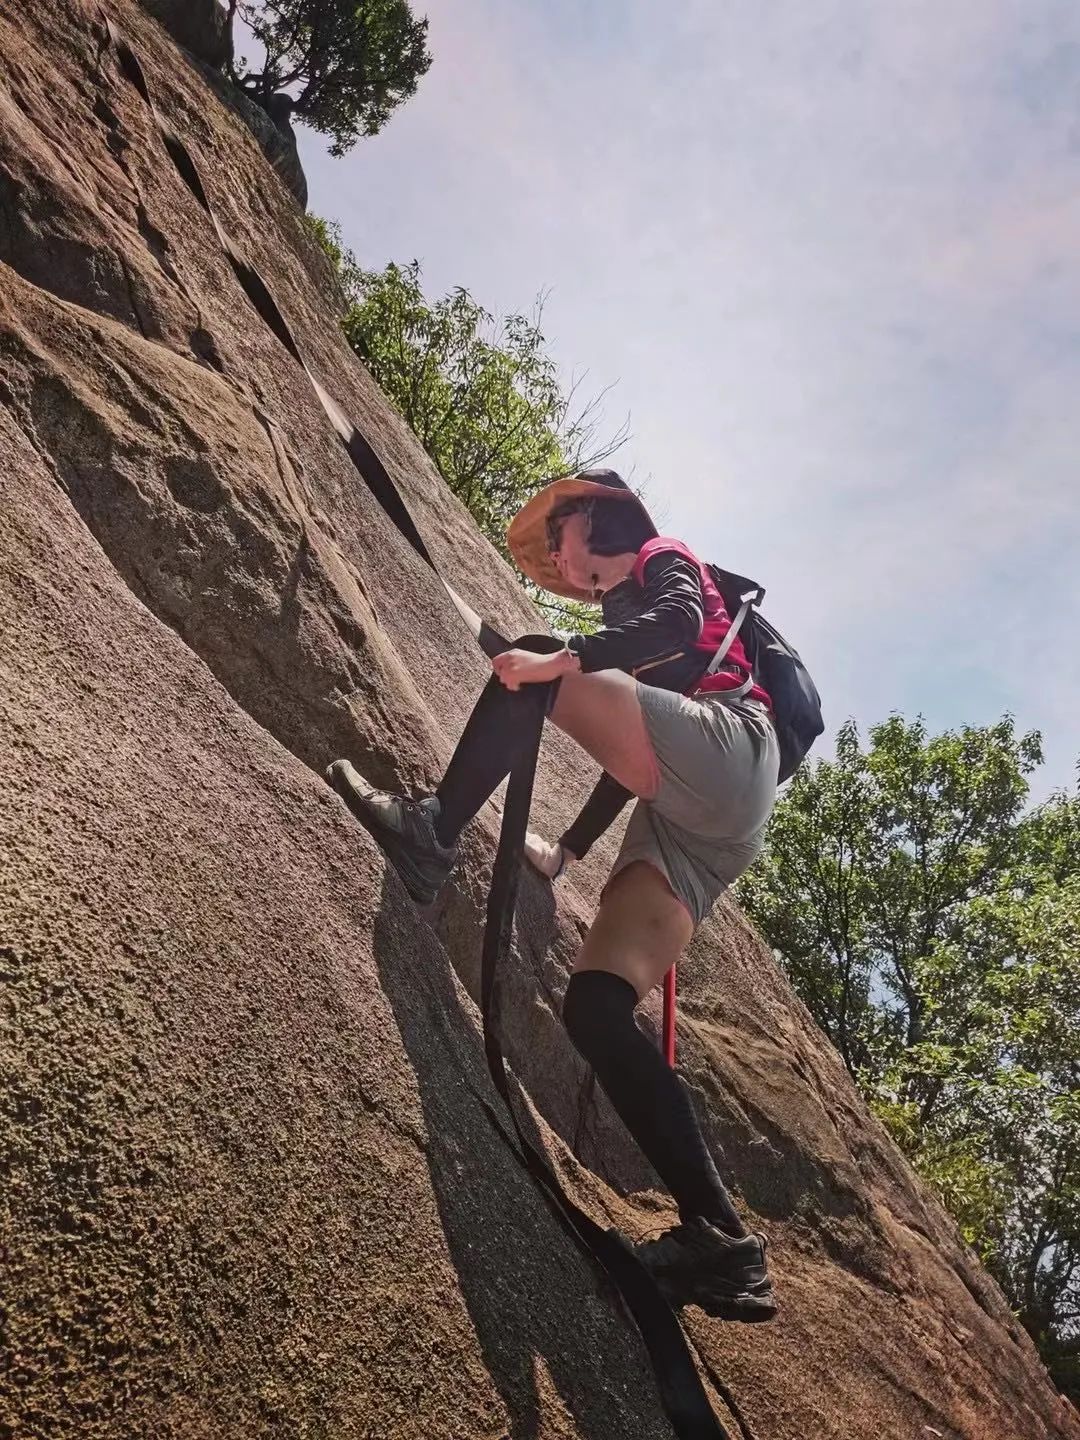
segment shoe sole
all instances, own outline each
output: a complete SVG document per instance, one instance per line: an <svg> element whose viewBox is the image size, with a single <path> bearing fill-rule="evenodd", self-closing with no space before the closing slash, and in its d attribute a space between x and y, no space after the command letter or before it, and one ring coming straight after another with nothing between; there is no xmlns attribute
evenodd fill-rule
<svg viewBox="0 0 1080 1440"><path fill-rule="evenodd" d="M765 1323L775 1318L779 1308L772 1290L757 1295L747 1292L737 1295L721 1294L699 1287L677 1292L659 1282L661 1290L674 1309L694 1304L712 1317L734 1322L747 1323Z"/></svg>
<svg viewBox="0 0 1080 1440"><path fill-rule="evenodd" d="M707 1314L724 1320L745 1323L765 1323L775 1318L779 1309L774 1296L755 1296L747 1294L736 1298L703 1296L694 1296L688 1303L696 1304Z"/></svg>
<svg viewBox="0 0 1080 1440"><path fill-rule="evenodd" d="M406 857L396 852L396 844L400 838L380 822L363 804L363 796L360 786L368 786L366 782L348 761L336 760L327 767L325 778L360 824L380 845L393 865L411 898L419 905L432 904L439 894L411 870Z"/></svg>

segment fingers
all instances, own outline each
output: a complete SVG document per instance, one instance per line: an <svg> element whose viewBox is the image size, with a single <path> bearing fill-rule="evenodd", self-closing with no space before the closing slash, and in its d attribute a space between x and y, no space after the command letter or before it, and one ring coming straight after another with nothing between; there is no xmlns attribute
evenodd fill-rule
<svg viewBox="0 0 1080 1440"><path fill-rule="evenodd" d="M517 677L517 651L509 650L497 655L492 658L492 668L495 675L508 690L516 692L520 687L520 681Z"/></svg>

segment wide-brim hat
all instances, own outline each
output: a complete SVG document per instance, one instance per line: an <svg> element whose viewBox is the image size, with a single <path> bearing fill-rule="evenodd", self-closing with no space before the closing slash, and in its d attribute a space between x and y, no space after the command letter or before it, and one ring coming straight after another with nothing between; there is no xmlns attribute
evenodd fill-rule
<svg viewBox="0 0 1080 1440"><path fill-rule="evenodd" d="M507 530L508 547L521 571L543 589L570 599L595 602L593 591L574 586L561 575L550 553L547 529L547 519L556 506L567 500L579 497L617 499L637 506L655 534L655 526L637 495L614 470L594 469L557 479L536 493L515 516Z"/></svg>

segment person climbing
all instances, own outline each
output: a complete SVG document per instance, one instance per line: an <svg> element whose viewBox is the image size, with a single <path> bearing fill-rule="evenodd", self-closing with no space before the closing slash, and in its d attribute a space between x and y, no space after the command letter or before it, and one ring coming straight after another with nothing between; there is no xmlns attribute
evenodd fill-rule
<svg viewBox="0 0 1080 1440"><path fill-rule="evenodd" d="M591 926L574 962L561 1013L570 1038L678 1205L679 1224L634 1248L673 1307L696 1303L709 1314L736 1321L767 1321L778 1312L762 1234L747 1232L707 1148L686 1086L634 1020L635 1008L665 976L721 894L758 855L775 798L780 760L769 695L755 680L740 638L730 639L722 665L709 669L731 627L731 618L708 570L681 541L660 536L642 502L616 472L602 468L555 480L530 499L508 527L508 544L522 571L547 591L602 604L604 627L589 636L572 635L561 646L545 635L500 653L435 794L414 799L376 790L343 758L328 766L327 778L393 862L413 899L430 904L453 867L459 834L514 767L538 708L603 766L602 778L577 819L554 846L530 834L525 853L550 879L583 854L634 795L638 800Z"/></svg>

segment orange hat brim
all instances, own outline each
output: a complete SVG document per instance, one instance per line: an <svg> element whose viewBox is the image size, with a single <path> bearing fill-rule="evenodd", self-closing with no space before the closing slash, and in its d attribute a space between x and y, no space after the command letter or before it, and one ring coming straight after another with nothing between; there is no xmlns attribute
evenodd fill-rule
<svg viewBox="0 0 1080 1440"><path fill-rule="evenodd" d="M555 506L568 498L587 497L617 498L637 505L647 515L641 502L633 491L620 489L576 476L568 476L553 481L530 498L510 523L507 532L508 548L521 571L543 589L567 598L596 604L596 596L590 591L573 586L560 574L548 548L546 520Z"/></svg>

